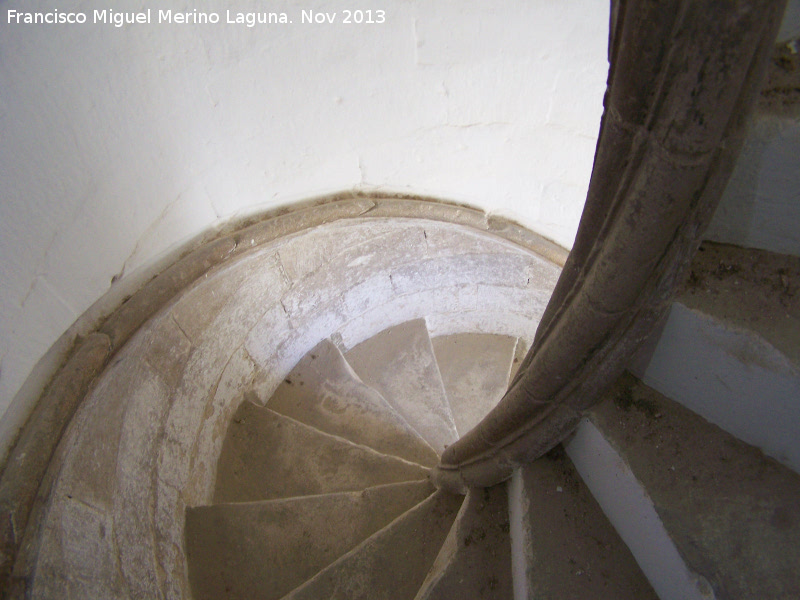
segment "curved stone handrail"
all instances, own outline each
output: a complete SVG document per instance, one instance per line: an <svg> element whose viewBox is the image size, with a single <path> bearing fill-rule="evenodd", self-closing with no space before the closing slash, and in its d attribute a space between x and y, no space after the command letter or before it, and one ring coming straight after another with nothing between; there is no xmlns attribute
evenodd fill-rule
<svg viewBox="0 0 800 600"><path fill-rule="evenodd" d="M786 3L770 0L711 3L686 0L622 0L613 5L609 51L611 64L603 119L587 201L573 249L546 310L533 345L503 400L481 423L445 451L431 478L439 487L463 492L470 487L487 487L509 478L515 467L539 457L563 439L577 424L583 411L598 401L602 393L621 373L630 357L665 311L723 191L741 145L745 119L756 98Z"/></svg>

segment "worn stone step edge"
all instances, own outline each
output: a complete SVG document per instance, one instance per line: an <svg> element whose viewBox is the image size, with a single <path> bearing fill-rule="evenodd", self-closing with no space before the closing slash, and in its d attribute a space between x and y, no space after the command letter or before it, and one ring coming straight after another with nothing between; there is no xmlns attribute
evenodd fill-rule
<svg viewBox="0 0 800 600"><path fill-rule="evenodd" d="M507 391L519 338L495 334L475 333L461 333L431 338L431 343L444 387L447 400L459 435L463 436L493 409ZM464 372L470 370L480 375L479 386L466 386L467 381L471 384L476 383L475 379L465 376ZM491 381L488 373L492 373L500 376ZM481 355L487 361L483 362L474 357ZM487 346L493 351L488 353Z"/></svg>
<svg viewBox="0 0 800 600"><path fill-rule="evenodd" d="M435 493L435 489L426 479L373 486L361 490L275 499L263 501L224 503L187 508L185 519L185 542L188 554L192 559L188 563L193 595L214 600L227 594L245 600L255 597L278 598L289 592L405 512Z"/></svg>
<svg viewBox="0 0 800 600"><path fill-rule="evenodd" d="M379 463L392 463L400 469L409 469L417 472L416 476L409 479L401 479L397 481L410 481L417 480L430 471L430 467L409 461L397 456L389 455L379 452L370 447L355 443L345 438L330 434L279 413L273 411L267 407L244 400L243 405L246 401L250 409L255 410L259 413L264 413L272 418L301 430L305 430L310 435L319 440L342 447L347 447L358 452L362 456L369 456ZM221 471L218 465L214 495L215 501L211 504L237 503L246 501L223 500L219 499L218 486L226 482L230 484L234 482L228 481L233 474L226 471L221 482L220 475ZM260 498L247 501L259 501L284 497L298 497L294 494L290 496L279 496L271 498ZM339 491L353 491L357 488L336 490ZM232 419L238 414L241 407L233 414ZM225 443L223 443L223 453L225 450Z"/></svg>
<svg viewBox="0 0 800 600"><path fill-rule="evenodd" d="M365 445L354 442L346 438L333 434L322 431L315 427L299 421L278 412L272 411L281 417L291 421L299 426L308 428L313 430L321 435L329 437L366 451L373 453L380 456L396 460L406 464L427 470L431 467L414 462L395 455L387 454ZM258 408L270 410L269 406L263 406L256 404Z"/></svg>
<svg viewBox="0 0 800 600"><path fill-rule="evenodd" d="M259 500L235 502L222 502L190 507L193 509L201 508L205 506L212 507L238 506L255 505L265 505L265 504L290 502L310 498L322 498L328 496L335 496L339 495L361 493L366 491L386 488L390 488L396 486L406 486L414 484L421 484L425 482L429 483L431 487L431 493L435 492L436 488L430 483L429 479L417 479L376 485L365 488L361 490L323 493L317 494L311 494Z"/></svg>
<svg viewBox="0 0 800 600"><path fill-rule="evenodd" d="M513 594L513 583L509 508L506 482L492 488L473 489L469 491L438 554L413 600L436 600L465 597L471 600L510 599Z"/></svg>
<svg viewBox="0 0 800 600"><path fill-rule="evenodd" d="M450 494L438 490L426 499L399 516L393 521L332 563L324 569L285 596L280 600L292 600L298 595L302 595L306 589L314 585L317 580L325 575L342 567L383 537L393 530L405 528L406 521L418 513L426 511L432 505L443 500L442 495L453 496ZM456 516L460 510L460 505L454 515L447 533L441 538L443 543L453 526ZM428 571L436 559L434 555L429 566ZM425 576L420 579L421 584Z"/></svg>
<svg viewBox="0 0 800 600"><path fill-rule="evenodd" d="M421 318L412 320L387 328L345 352L344 356L352 369L362 381L378 392L412 427L426 441L439 453L458 439L458 434L425 319ZM399 391L389 384L402 380L382 377L388 363L404 367L404 373L419 376L416 370L420 363L413 363L414 370L408 370L410 362L403 357L410 356L404 351L415 347L421 353L412 357L423 357L427 360L421 372L430 375L424 385L414 385L412 391L422 395L411 399L404 393L400 395L392 393ZM423 383L420 378L411 383Z"/></svg>
<svg viewBox="0 0 800 600"><path fill-rule="evenodd" d="M671 306L663 331L651 348L631 369L645 384L707 419L743 441L758 447L796 472L800 473L800 443L796 434L800 423L800 406L788 399L800 396L800 367L792 362L779 350L754 331L732 326L700 310L688 308L678 301Z"/></svg>
<svg viewBox="0 0 800 600"><path fill-rule="evenodd" d="M379 452L405 458L410 461L432 466L438 462L438 454L379 392L362 381L348 363L340 349L330 339L325 339L306 354L287 376L267 402L263 404L258 398L250 397L250 401L330 434L348 438L347 434L357 435L351 442L366 445ZM331 397L340 399L346 404L353 404L356 409L356 417L343 420L337 410L325 410L323 396L326 391L331 392L330 381L330 370L347 380L338 379L339 385L334 385ZM360 432L365 429L375 429L371 437ZM324 379L326 383L316 386L316 382ZM391 450L403 452L395 455Z"/></svg>
<svg viewBox="0 0 800 600"><path fill-rule="evenodd" d="M593 408L566 449L604 511L634 552L640 564L649 563L653 575L665 585L672 585L680 570L663 564L671 553L691 571L688 580L698 587L699 598L714 592L720 597L753 598L800 598L800 579L797 567L800 562L800 475L679 404L626 374L609 392L605 400ZM674 549L659 551L658 536ZM660 597L679 597L675 592ZM666 572L673 576L664 581Z"/></svg>
<svg viewBox="0 0 800 600"><path fill-rule="evenodd" d="M800 293L800 257L762 250L704 241L692 260L690 275L677 293L676 301L687 307L712 316L715 320L759 335L800 368L800 345L796 342L800 336L800 303L797 298Z"/></svg>
<svg viewBox="0 0 800 600"><path fill-rule="evenodd" d="M659 600L630 550L606 516L560 445L544 456L516 470L512 479L513 494L509 498L515 505L514 533L520 536L515 542L519 554L512 559L517 561L518 587L526 590L521 597L542 598L592 598L596 600Z"/></svg>

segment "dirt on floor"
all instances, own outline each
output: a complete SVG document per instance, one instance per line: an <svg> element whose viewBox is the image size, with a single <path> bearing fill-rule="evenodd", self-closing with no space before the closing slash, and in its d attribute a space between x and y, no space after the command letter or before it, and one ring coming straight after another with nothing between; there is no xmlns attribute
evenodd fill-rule
<svg viewBox="0 0 800 600"><path fill-rule="evenodd" d="M758 109L762 111L791 115L800 115L800 39L796 39L783 44L777 45L767 72L766 80L758 102Z"/></svg>
<svg viewBox="0 0 800 600"><path fill-rule="evenodd" d="M800 257L704 241L693 260L688 278L678 295L677 300L688 307L704 311L728 323L754 331L760 335L796 364L800 365Z"/></svg>

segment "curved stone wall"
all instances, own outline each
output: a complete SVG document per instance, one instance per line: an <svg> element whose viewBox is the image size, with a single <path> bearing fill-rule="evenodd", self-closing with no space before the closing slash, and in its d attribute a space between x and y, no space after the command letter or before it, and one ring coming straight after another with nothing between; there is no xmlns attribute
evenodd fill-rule
<svg viewBox="0 0 800 600"><path fill-rule="evenodd" d="M486 218L482 213L448 205L374 198L334 203L279 217L284 227L268 221L231 234L195 251L181 261L185 273L196 262L194 277L168 299L169 269L127 302L98 332L119 348L93 383L67 428L51 462L15 568L15 580L28 582L33 597L49 597L61 590L87 597L187 597L182 527L185 508L209 502L215 478L215 466L227 425L246 391L265 402L298 360L321 340L330 337L344 350L396 323L422 317L428 321L433 335L460 332L493 332L531 339L560 271L565 252L510 223ZM14 493L6 475L0 487L4 502ZM226 258L202 271L213 251ZM341 218L354 203L372 207Z"/></svg>

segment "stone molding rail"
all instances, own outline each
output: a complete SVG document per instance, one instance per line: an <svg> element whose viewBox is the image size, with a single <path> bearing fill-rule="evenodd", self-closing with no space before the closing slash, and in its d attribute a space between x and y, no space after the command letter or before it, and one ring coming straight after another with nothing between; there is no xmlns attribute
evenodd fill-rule
<svg viewBox="0 0 800 600"><path fill-rule="evenodd" d="M510 477L514 469L539 457L563 439L578 424L583 411L599 401L604 390L620 375L631 357L667 309L727 183L743 140L745 122L758 96L786 4L780 0L746 0L708 3L685 0L622 0L613 4L609 52L611 65L604 112L587 200L574 246L539 327L533 345L503 400L481 423L446 450L432 477L437 486L454 491L493 485Z"/></svg>

